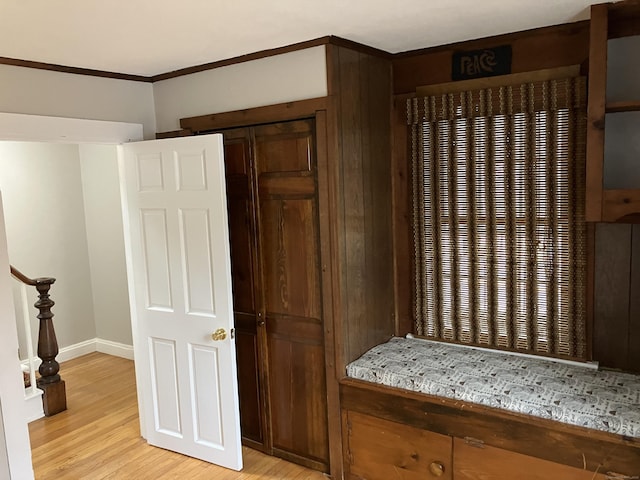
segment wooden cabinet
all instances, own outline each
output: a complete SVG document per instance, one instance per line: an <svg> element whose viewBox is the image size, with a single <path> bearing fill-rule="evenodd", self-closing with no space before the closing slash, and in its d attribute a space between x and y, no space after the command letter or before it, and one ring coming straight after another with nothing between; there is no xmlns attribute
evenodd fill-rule
<svg viewBox="0 0 640 480"><path fill-rule="evenodd" d="M617 477L607 476L607 472L595 472L568 466L499 448L488 446L481 441L470 438L457 438L352 411L343 411L346 479L357 480L386 480L392 478L408 480L450 479L457 480L544 480L551 479L574 480L605 480L609 478L631 478L622 476Z"/></svg>
<svg viewBox="0 0 640 480"><path fill-rule="evenodd" d="M640 111L640 99L630 99L626 101L607 102L607 60L608 40L627 36L640 35L640 4L636 1L628 0L619 2L598 4L591 6L588 108L587 138L586 201L585 217L587 221L600 222L640 222L640 184L634 188L611 188L606 185L604 162L616 159L605 159L605 115Z"/></svg>
<svg viewBox="0 0 640 480"><path fill-rule="evenodd" d="M237 350L242 433L246 444L320 470L328 470L328 431L319 245L317 180L313 120L299 120L225 131L225 155L235 317L237 327Z"/></svg>
<svg viewBox="0 0 640 480"><path fill-rule="evenodd" d="M385 53L330 38L326 46L327 66L327 96L250 109L181 119L182 134L202 134L222 131L225 135L234 304L236 318L241 422L244 444L326 472L336 479L342 478L342 440L338 382L344 375L346 364L395 333L395 319L391 184L391 61Z"/></svg>

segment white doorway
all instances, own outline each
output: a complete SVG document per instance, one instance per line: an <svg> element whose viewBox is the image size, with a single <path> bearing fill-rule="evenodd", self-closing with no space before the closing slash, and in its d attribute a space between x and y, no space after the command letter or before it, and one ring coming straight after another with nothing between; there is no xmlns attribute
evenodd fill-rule
<svg viewBox="0 0 640 480"><path fill-rule="evenodd" d="M116 145L126 142L142 140L142 125L133 124L87 120L0 113L0 140L27 142L43 142L111 145L115 152ZM26 427L26 419L21 413L22 391L13 389L13 376L0 376L0 390L11 396L3 399L0 423L5 426L6 443L12 447L7 449L7 464L20 466L20 473L11 473L12 477L18 479L29 478L27 471L31 472L30 449ZM0 336L10 341L16 337L15 319L12 306L10 316L5 316L6 321L0 324ZM0 294L11 298L11 288L10 279L7 274L7 282L2 282ZM16 354L15 358L16 382L20 383L18 359ZM6 427L8 421L11 427Z"/></svg>
<svg viewBox="0 0 640 480"><path fill-rule="evenodd" d="M34 117L23 115L0 114L0 140L49 142L69 144L80 144L79 151L91 157L104 154L108 157L110 149L115 149L114 145L141 139L142 133L141 125L56 118L52 117ZM237 455L240 455L239 427L235 365L235 351L232 347L230 356L232 368L225 368L224 373L234 385L235 406L227 403L226 412L220 412L219 418L226 418L230 407L235 417L237 443ZM85 215L84 223L88 238L90 230L99 231L104 225L104 219L100 218L100 208L96 208L94 215ZM118 242L123 242L122 233L110 239L101 238L101 234L95 234L95 243L110 246ZM90 179L94 184L95 189L99 190L102 182L107 180L99 173L93 172ZM139 373L137 385L139 399L143 399L146 395L140 390L145 384ZM102 257L101 248L97 247L95 256L98 261L110 266L110 262ZM226 229L226 200L222 189L221 205L225 212L224 226ZM231 468L241 468L241 459L235 458L229 466L236 465ZM91 204L99 204L103 196L97 193ZM141 415L141 432L145 437L145 417ZM55 188L57 182L55 172L49 172ZM96 142L112 146L107 148L95 146ZM120 286L127 284L126 276L119 282ZM234 438L228 428L226 434L229 439ZM119 199L118 199L117 215L120 216ZM209 405L209 401L202 401L201 405ZM92 295L94 300L99 300L100 296ZM229 283L229 311L231 304ZM222 159L220 155L218 164L222 165ZM90 272L96 269L92 268L86 269ZM230 327L234 327L232 317ZM51 212L57 212L61 209L55 209ZM222 151L221 142L218 150ZM107 228L107 233L114 233ZM228 255L228 244L225 251ZM43 185L50 186L45 181ZM87 257L92 256L89 251ZM67 258L67 262L74 260ZM223 179L225 175L219 175ZM88 195L84 195L85 201ZM203 382L197 382L199 386Z"/></svg>

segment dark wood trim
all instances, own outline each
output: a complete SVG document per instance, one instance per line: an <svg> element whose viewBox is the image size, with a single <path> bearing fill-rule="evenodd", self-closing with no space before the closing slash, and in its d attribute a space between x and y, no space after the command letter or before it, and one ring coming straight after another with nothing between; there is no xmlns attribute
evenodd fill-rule
<svg viewBox="0 0 640 480"><path fill-rule="evenodd" d="M343 410L350 410L442 434L460 438L470 437L481 440L487 445L582 469L602 472L613 471L637 474L640 461L640 440L549 420L487 407L477 404L412 392L351 379L341 381L341 405Z"/></svg>
<svg viewBox="0 0 640 480"><path fill-rule="evenodd" d="M595 235L595 223L586 223L586 287L585 291L586 317L585 327L586 331L586 345L587 349L586 356L587 360L593 360L594 344L595 312L595 264L596 258Z"/></svg>
<svg viewBox="0 0 640 480"><path fill-rule="evenodd" d="M481 78L451 82L440 84L421 86L416 87L416 95L420 97L440 95L476 90L492 88L503 86L518 85L526 83L541 82L572 77L576 77L580 75L580 65L567 66L524 72Z"/></svg>
<svg viewBox="0 0 640 480"><path fill-rule="evenodd" d="M389 60L393 58L394 54L391 53L384 50L380 49L356 42L351 40L336 36L329 36L328 39L329 39L328 43L337 46L347 48L354 51L368 55L387 59Z"/></svg>
<svg viewBox="0 0 640 480"><path fill-rule="evenodd" d="M80 75L132 81L143 82L149 83L153 81L151 77L129 74L113 72L91 69L61 65L4 57L0 57L0 64L28 68L66 73Z"/></svg>
<svg viewBox="0 0 640 480"><path fill-rule="evenodd" d="M406 116L405 101L395 99L392 120L392 177L394 264L394 271L396 336L403 336L414 331L414 324L412 312L413 272L411 259L413 258L411 236L411 161L408 154L409 137Z"/></svg>
<svg viewBox="0 0 640 480"><path fill-rule="evenodd" d="M340 73L333 60L336 55L337 46L329 45L326 50L327 78L328 89L327 128L327 156L336 160L329 163L327 175L331 222L334 227L331 232L331 243L333 247L331 259L331 267L336 279L332 289L333 307L332 316L333 316L335 359L335 372L338 379L344 376L346 365L344 352L345 348L344 323L342 312L343 301L342 288L344 281L341 260L344 255L344 246L341 236L337 233L344 230L344 217L339 213L343 211L341 191L340 159L342 158L342 153L339 136L341 128L341 118L338 112L338 89L340 82Z"/></svg>
<svg viewBox="0 0 640 480"><path fill-rule="evenodd" d="M325 110L327 102L326 97L320 97L312 99L296 101L267 106L214 114L184 118L180 119L180 125L182 129L198 133L245 126L293 120L314 117L317 110Z"/></svg>
<svg viewBox="0 0 640 480"><path fill-rule="evenodd" d="M462 50L475 50L495 47L507 44L511 45L512 51L511 73L514 74L581 64L588 59L589 21L579 22L535 29L425 49L396 54L393 58L394 80L394 91L395 95L413 92L419 86L439 84L452 82L452 60L454 52Z"/></svg>
<svg viewBox="0 0 640 480"><path fill-rule="evenodd" d="M589 72L586 159L586 194L585 217L587 221L601 221L603 214L603 168L604 146L605 109L607 74L608 4L600 4L591 6L590 42L589 47Z"/></svg>
<svg viewBox="0 0 640 480"><path fill-rule="evenodd" d="M605 109L606 113L610 113L633 112L640 111L640 101L635 100L631 101L625 101L613 102L607 103Z"/></svg>
<svg viewBox="0 0 640 480"><path fill-rule="evenodd" d="M520 39L529 37L533 35L538 36L544 36L558 34L563 34L588 30L589 26L589 20L581 21L531 29L499 35L486 37L465 41L414 50L397 53L393 55L394 60L422 55L444 52L451 50L469 50L485 48L491 45L497 45L511 43Z"/></svg>
<svg viewBox="0 0 640 480"><path fill-rule="evenodd" d="M394 55L386 51L337 36L329 35L306 41L299 42L285 46L269 49L189 67L151 76L146 76L114 72L53 64L41 62L4 57L0 57L0 64L66 73L151 83L179 77L214 69L269 57L329 44L341 46L367 54L389 59Z"/></svg>
<svg viewBox="0 0 640 480"><path fill-rule="evenodd" d="M333 318L334 306L333 296L335 279L332 261L335 256L332 250L333 243L331 239L334 211L331 207L332 203L329 168L330 162L328 151L328 133L327 110L316 111L316 149L318 196L319 228L320 239L325 241L319 241L321 265L322 306L323 312L325 366L327 397L329 449L329 464L332 477L337 479L342 478L342 440L340 420L340 405L338 375L336 369L336 333L334 322L329 320Z"/></svg>
<svg viewBox="0 0 640 480"><path fill-rule="evenodd" d="M325 36L322 37L281 47L264 50L235 57L177 70L157 75L151 77L151 81L155 82L169 79L218 68L269 57L329 44L343 46L357 51L390 59L392 55L388 52L353 41L336 36Z"/></svg>
<svg viewBox="0 0 640 480"><path fill-rule="evenodd" d="M331 37L327 36L307 41L300 42L285 46L264 50L204 64L185 68L157 75L151 77L151 81L155 82L174 78L192 74L223 67L246 62L265 58L282 54L328 44Z"/></svg>
<svg viewBox="0 0 640 480"><path fill-rule="evenodd" d="M158 132L155 134L156 139L163 139L181 137L193 136L195 133L188 129L183 129L181 130L170 131L164 132Z"/></svg>
<svg viewBox="0 0 640 480"><path fill-rule="evenodd" d="M640 3L636 0L626 0L608 4L609 18L608 26L610 39L631 36L640 35Z"/></svg>

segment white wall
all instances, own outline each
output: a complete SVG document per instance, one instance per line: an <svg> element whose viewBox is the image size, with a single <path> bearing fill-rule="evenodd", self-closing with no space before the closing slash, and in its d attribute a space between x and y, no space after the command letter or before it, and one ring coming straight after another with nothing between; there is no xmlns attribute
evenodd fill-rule
<svg viewBox="0 0 640 480"><path fill-rule="evenodd" d="M117 148L112 145L80 145L79 149L81 168L86 229L91 277L96 336L100 339L132 346L132 340L124 246L124 240L118 170Z"/></svg>
<svg viewBox="0 0 640 480"><path fill-rule="evenodd" d="M13 142L0 142L0 187L4 200L9 259L13 265L30 277L51 276L57 279L51 290L51 297L56 303L53 310L57 338L60 348L97 337L93 309L93 295L90 280L90 267L85 222L85 217L78 145ZM34 288L29 288L29 305L38 298ZM37 336L36 309L32 307L33 331Z"/></svg>
<svg viewBox="0 0 640 480"><path fill-rule="evenodd" d="M180 118L231 111L326 96L327 90L325 46L320 46L215 69L157 82L153 84L157 128L159 132L178 130Z"/></svg>
<svg viewBox="0 0 640 480"><path fill-rule="evenodd" d="M6 446L6 442L4 430L4 426L0 415L0 478L10 477L10 473L7 452ZM0 398L0 413L2 412L2 404Z"/></svg>
<svg viewBox="0 0 640 480"><path fill-rule="evenodd" d="M102 78L5 65L0 65L0 112L138 123L144 125L144 139L153 139L157 131L169 131L179 129L180 118L256 107L326 96L327 92L325 46L311 48L232 65L172 79L151 83Z"/></svg>
<svg viewBox="0 0 640 480"><path fill-rule="evenodd" d="M120 80L95 77L4 65L0 65L0 112L17 113L88 119L117 121L143 124L145 139L155 138L155 117L153 97L153 88L151 83Z"/></svg>
<svg viewBox="0 0 640 480"><path fill-rule="evenodd" d="M3 202L0 196L0 272L4 272L0 277L0 366L0 431L0 448L5 452L0 454L0 478L4 480L33 480L33 471L31 461L31 455L26 417L24 410L24 393L20 366L18 361L16 337L16 325L11 287L12 280L9 273L9 263L4 225Z"/></svg>

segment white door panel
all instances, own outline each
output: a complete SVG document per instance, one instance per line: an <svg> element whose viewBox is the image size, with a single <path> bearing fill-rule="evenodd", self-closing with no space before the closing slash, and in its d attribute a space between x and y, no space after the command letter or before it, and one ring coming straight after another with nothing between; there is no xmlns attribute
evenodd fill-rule
<svg viewBox="0 0 640 480"><path fill-rule="evenodd" d="M124 188L125 218L129 235L127 246L137 376L141 398L141 428L149 443L238 470L242 467L236 370L235 341L232 337L233 321L222 135L212 135L127 144L122 146L121 167ZM220 328L226 332L226 339L214 341L211 334Z"/></svg>

